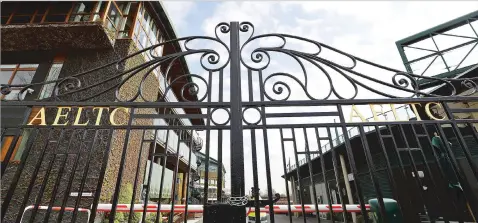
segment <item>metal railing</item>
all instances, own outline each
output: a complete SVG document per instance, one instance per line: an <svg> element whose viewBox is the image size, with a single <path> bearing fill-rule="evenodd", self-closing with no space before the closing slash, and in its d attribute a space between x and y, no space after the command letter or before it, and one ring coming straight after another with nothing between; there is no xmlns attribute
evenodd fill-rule
<svg viewBox="0 0 478 223"><path fill-rule="evenodd" d="M181 161L187 164L191 163L191 167L193 170L197 170L196 161L197 159L195 154L191 152L191 162L189 162L189 150L192 149L183 142L180 142L179 137L173 130L157 130L156 141L160 144L167 148L167 151L171 153L176 153L177 151ZM168 125L163 119L154 119L154 125L163 126ZM178 149L178 142L179 144L179 152ZM150 133L154 135L154 132ZM167 141L167 146L166 144Z"/></svg>
<svg viewBox="0 0 478 223"><path fill-rule="evenodd" d="M336 147L344 143L345 141L344 134L340 134L342 135L335 136L335 138L331 140L332 142L332 146L329 141L321 147L322 154L328 151L332 148ZM350 138L360 135L360 133L358 127L351 127L347 132L347 136ZM408 115L408 105L403 105L395 108L397 112L401 111L405 111ZM365 134L372 131L376 131L374 126L363 126ZM299 167L307 163L307 158L303 158L298 162ZM311 153L313 154L310 154L310 159L312 160L320 156L320 154L315 153ZM296 164L291 165L288 165L288 172L289 172L293 171L296 167ZM387 113L388 114L393 111L392 110L388 110L390 111L387 111L382 114L377 114L377 116L383 116L387 117ZM369 117L367 121L371 120L375 117ZM385 126L379 126L379 129L381 129ZM407 115L411 118L413 116ZM312 149L311 152L313 152Z"/></svg>

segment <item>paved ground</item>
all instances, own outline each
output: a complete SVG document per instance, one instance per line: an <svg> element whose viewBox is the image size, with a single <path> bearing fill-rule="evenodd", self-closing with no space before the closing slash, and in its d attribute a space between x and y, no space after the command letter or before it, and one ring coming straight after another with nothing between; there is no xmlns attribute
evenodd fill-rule
<svg viewBox="0 0 478 223"><path fill-rule="evenodd" d="M283 215L275 215L275 222L278 223L290 223L290 219L289 216ZM292 217L292 223L304 223L303 217ZM316 218L307 218L306 221L306 223L316 223L318 222ZM330 223L333 222L329 220L325 220L321 219L320 223Z"/></svg>

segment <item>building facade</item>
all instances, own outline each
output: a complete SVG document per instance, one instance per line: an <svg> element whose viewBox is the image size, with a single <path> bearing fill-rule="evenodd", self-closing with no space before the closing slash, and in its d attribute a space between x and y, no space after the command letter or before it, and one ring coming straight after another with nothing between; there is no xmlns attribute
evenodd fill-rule
<svg viewBox="0 0 478 223"><path fill-rule="evenodd" d="M83 101L103 103L125 100L141 102L146 100L175 102L187 100L193 101L198 99L188 92L184 93L175 84L165 90L166 82L187 83L193 81L178 75L189 73L185 58L171 62L169 66L154 66L154 58L182 51L177 42L160 45L151 51L144 51L118 63L120 59L156 44L176 38L176 34L164 9L160 2L107 1L63 2L1 2L1 85L33 84L27 89L2 86L2 101ZM100 193L100 203L112 203L116 186L120 181L119 203L138 203L146 198L151 202L174 203L179 204L184 202L189 174L197 171L195 150L203 146L201 139L193 130L132 130L126 134L126 130L103 129L51 130L11 129L5 126L20 125L25 120L32 125L42 125L42 120L36 119L43 110L46 123L94 123L102 127L108 120L107 115L101 116L102 112L112 115L112 109L71 107L62 110L40 106L24 107L1 107L2 136L1 159L2 167L2 201L7 195L12 198L8 205L2 205L2 212L6 211L5 222L15 222L28 205L79 207L89 208L93 200L91 194ZM202 125L202 119L156 119L141 119L136 125L173 126ZM156 109L136 109L135 113L148 114L201 114L200 109L160 108ZM125 123L132 111L117 109L114 117L116 123ZM80 87L86 85L94 85L86 91L62 95L62 91ZM128 76L128 71L144 64L149 66L139 69L137 75ZM54 212L49 218L62 218L66 222L71 220L70 215L61 216ZM52 119L59 113L64 114L61 121ZM57 85L54 81L65 77L65 82ZM135 98L135 94L141 86L141 97ZM118 92L110 86L118 86L122 87ZM19 179L14 176L17 172L21 173ZM97 217L102 218L109 216L105 214Z"/></svg>
<svg viewBox="0 0 478 223"><path fill-rule="evenodd" d="M218 160L213 158L209 158L208 171L207 169L208 175L208 182L205 182L206 168L206 155L200 152L197 155L198 162L199 164L198 169L198 173L200 177L196 187L202 195L206 184L208 185L208 193L207 202L210 203L223 202L217 200L218 196L218 193L221 193L221 197L225 199L225 181L226 171L223 164L219 164ZM221 182L218 178L222 176ZM223 172L220 176L219 171ZM203 199L205 197L200 197Z"/></svg>
<svg viewBox="0 0 478 223"><path fill-rule="evenodd" d="M352 151L357 174L352 173L349 154L346 150L346 140L340 128L332 128L320 137L326 138L320 148L312 149L315 153L311 154L311 173L306 158L291 163L288 167L286 176L291 186L290 194L294 203L317 204L360 204L362 199L365 203L380 196L397 200L403 215L417 222L426 221L431 218L452 220L473 221L472 208L477 205L471 197L478 197L478 183L474 175L478 161L478 129L476 123L457 124L457 131L450 125L411 125L365 126L362 134L357 126L346 129ZM478 43L478 37L473 29L478 23L478 10L456 19L396 42L400 54L407 72L429 77L444 78L478 78L478 51L472 45ZM474 120L478 118L476 111L477 103L450 102L446 104L449 109L460 109L464 111L448 114L443 105L422 103L383 108L384 113L365 118L367 121L376 119L392 121L397 119L397 114L401 119L410 121L419 120L447 120L450 115L456 120ZM477 92L462 85L424 79L416 79L419 89L424 89L431 95L440 95L477 96ZM454 185L458 185L457 172L462 172L469 189L458 190ZM441 148L435 143L444 139L448 145ZM357 222L358 215L346 215L352 221ZM380 186L380 192L376 191L371 179ZM321 218L331 218L328 213L320 213ZM456 162L458 170L451 167L451 162ZM337 220L343 219L340 213L335 215ZM368 105L358 106L358 108L370 109ZM471 85L477 85L476 80L469 80ZM400 204L400 199L413 201ZM463 198L466 192L471 199ZM324 154L320 155L315 150L320 150Z"/></svg>

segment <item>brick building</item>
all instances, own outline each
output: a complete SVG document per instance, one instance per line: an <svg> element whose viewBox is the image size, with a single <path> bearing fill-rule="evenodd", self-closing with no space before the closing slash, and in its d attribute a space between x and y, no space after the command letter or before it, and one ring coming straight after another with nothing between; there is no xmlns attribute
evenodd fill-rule
<svg viewBox="0 0 478 223"><path fill-rule="evenodd" d="M103 103L126 100L134 102L163 100L173 102L198 99L189 92L181 92L181 86L193 80L179 75L190 73L184 58L173 61L170 67L150 65L138 68L159 56L181 52L180 44L173 42L156 47L152 52L145 51L118 63L120 59L156 44L176 38L176 33L160 1L143 2L117 1L63 2L1 2L1 84L34 84L27 89L2 87L2 100L7 101L21 100L26 101L83 101ZM129 132L123 129L75 129L45 128L41 129L13 128L25 122L41 126L40 121L34 119L43 106L12 107L1 106L2 136L1 158L2 164L2 200L11 194L8 204L2 203L2 218L7 222L18 220L25 208L30 205L60 206L90 208L96 193L100 194L99 203L112 203L120 167L124 163L120 179L119 203L138 202L147 197L152 202L159 201L181 203L185 195L190 171L196 172L196 154L190 150L202 147L202 142L195 131L165 130L133 130ZM97 121L100 126L106 126L108 121L107 114L97 119L100 109L73 106L62 111L66 114L61 122L91 123ZM159 126L204 125L201 119L156 119L139 119L132 124ZM143 109L137 108L134 114L157 114L162 113L185 114L201 114L200 108ZM127 123L132 111L117 110L115 117L117 123ZM53 123L58 107L45 107L46 123ZM80 88L84 86L90 86L87 91L75 92L58 97L64 91ZM49 217L51 222L60 217L58 212L53 212ZM56 87L54 80L70 76ZM64 222L69 222L72 216L66 213L62 217ZM170 89L165 89L164 81L170 83L175 80ZM136 75L127 76L130 69L137 69ZM38 212L35 219L45 217L45 213ZM121 86L117 92L112 86ZM140 88L141 97L135 97ZM148 168L152 170L149 182ZM79 119L75 120L76 113L80 113ZM103 109L111 115L112 110ZM156 156L162 153L168 156Z"/></svg>

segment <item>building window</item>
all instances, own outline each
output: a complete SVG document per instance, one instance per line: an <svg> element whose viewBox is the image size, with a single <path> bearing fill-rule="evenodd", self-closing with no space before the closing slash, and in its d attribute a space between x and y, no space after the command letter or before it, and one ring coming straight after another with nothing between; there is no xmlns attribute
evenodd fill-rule
<svg viewBox="0 0 478 223"><path fill-rule="evenodd" d="M4 162L7 153L10 147L13 142L14 138L14 136L5 136L2 141L1 154L1 162ZM20 145L21 139L21 137L19 137L19 139L16 144L14 148L13 154L11 156L10 161L16 161L15 156L16 158L16 154Z"/></svg>
<svg viewBox="0 0 478 223"><path fill-rule="evenodd" d="M7 23L14 11L16 6L16 3L14 2L1 2L1 15L0 13L1 19L1 24L7 24Z"/></svg>
<svg viewBox="0 0 478 223"><path fill-rule="evenodd" d="M102 21L102 18L104 18L105 12L108 5L108 1L99 1L96 5L96 6L93 13L92 12L92 17L93 17L92 21Z"/></svg>
<svg viewBox="0 0 478 223"><path fill-rule="evenodd" d="M23 135L19 136L18 141L17 139L16 144L13 149L13 152L10 158L9 162L19 162L21 159L22 154L26 146L26 144L32 130L30 129L26 129L23 131ZM5 136L2 140L0 162L4 162L6 158L6 155L12 144L12 143L16 143L14 142L15 136Z"/></svg>
<svg viewBox="0 0 478 223"><path fill-rule="evenodd" d="M45 80L45 82L53 81L57 80L61 71L63 64L64 58L55 58L53 63L52 64ZM51 97L55 88L56 83L55 82L43 85L39 95L39 99L43 99Z"/></svg>
<svg viewBox="0 0 478 223"><path fill-rule="evenodd" d="M13 3L2 5L2 17L5 16L9 16L9 18L5 18L5 23L2 20L2 24L5 24L8 22L10 24L16 24L29 23L34 19L37 9L41 7L39 6L45 5L38 2L34 3L23 5ZM5 14L4 11L4 7L5 9Z"/></svg>
<svg viewBox="0 0 478 223"><path fill-rule="evenodd" d="M157 25L143 5L138 12L137 18L135 22L134 32L133 39L137 46L140 50L162 42L162 36ZM161 56L163 48L161 47L156 47L153 53L155 57L156 56ZM151 60L152 58L148 51L143 54L147 60Z"/></svg>
<svg viewBox="0 0 478 223"><path fill-rule="evenodd" d="M76 2L78 3L74 3L72 12L69 18L69 22L86 22L92 20L92 12L94 12L96 4L100 4L103 2L94 3L96 2Z"/></svg>
<svg viewBox="0 0 478 223"><path fill-rule="evenodd" d="M97 2L66 2L56 1L54 2L22 2L22 4L14 2L2 2L1 21L2 24L17 24L40 23L55 23L78 22L101 21L104 16L108 2L101 1Z"/></svg>
<svg viewBox="0 0 478 223"><path fill-rule="evenodd" d="M69 14L72 9L73 3L71 2L56 2L52 3L48 9L48 10L43 22L52 23L59 23L66 22Z"/></svg>
<svg viewBox="0 0 478 223"><path fill-rule="evenodd" d="M1 70L0 79L0 84L19 85L30 84L35 74L37 67L38 69L38 64L15 64L11 65L0 65L0 72ZM20 92L22 88L20 87L12 87L10 94L1 96L1 100L17 100L17 96ZM28 92L28 90L23 93L22 97L25 97Z"/></svg>
<svg viewBox="0 0 478 223"><path fill-rule="evenodd" d="M120 2L122 1L114 2L114 0L111 4L107 14L106 23L106 27L117 34L117 38L126 38L130 37L130 35L133 23L135 13L138 7L139 2Z"/></svg>

